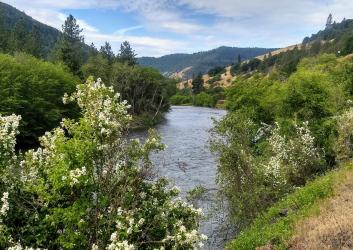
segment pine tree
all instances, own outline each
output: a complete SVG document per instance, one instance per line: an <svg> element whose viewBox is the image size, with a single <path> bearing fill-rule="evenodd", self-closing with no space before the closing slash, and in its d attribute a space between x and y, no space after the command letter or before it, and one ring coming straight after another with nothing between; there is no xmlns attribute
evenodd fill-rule
<svg viewBox="0 0 353 250"><path fill-rule="evenodd" d="M203 89L204 82L203 77L201 73L199 73L194 79L193 77L192 84L192 90L193 94L197 94L201 92Z"/></svg>
<svg viewBox="0 0 353 250"><path fill-rule="evenodd" d="M11 32L10 43L11 51L13 52L17 51L20 52L25 51L25 45L27 42L27 37L28 33L26 30L26 28L25 23L23 19L19 19L21 20L17 21L14 27Z"/></svg>
<svg viewBox="0 0 353 250"><path fill-rule="evenodd" d="M113 51L112 50L111 46L109 42L105 42L105 45L100 47L100 52L103 56L103 57L107 59L110 65L114 60L115 56Z"/></svg>
<svg viewBox="0 0 353 250"><path fill-rule="evenodd" d="M4 15L2 11L0 9L0 52L7 52L8 50L8 40L9 32L6 28L4 22Z"/></svg>
<svg viewBox="0 0 353 250"><path fill-rule="evenodd" d="M83 57L83 53L82 46L84 39L81 34L82 30L77 23L76 19L70 14L62 27L62 34L56 46L55 51L54 59L61 61L66 65L67 65L71 72L77 75L79 72L82 65Z"/></svg>
<svg viewBox="0 0 353 250"><path fill-rule="evenodd" d="M97 55L98 53L98 51L93 42L92 42L89 47L89 57L92 57Z"/></svg>
<svg viewBox="0 0 353 250"><path fill-rule="evenodd" d="M239 53L238 56L237 60L238 64L241 64L242 58L241 60L241 55Z"/></svg>
<svg viewBox="0 0 353 250"><path fill-rule="evenodd" d="M332 14L330 13L327 19L326 24L326 28L328 28L332 27L333 19Z"/></svg>
<svg viewBox="0 0 353 250"><path fill-rule="evenodd" d="M125 41L121 44L120 49L118 56L118 61L123 62L121 63L126 63L131 66L136 65L137 63L136 55L134 50L131 47L129 42Z"/></svg>
<svg viewBox="0 0 353 250"><path fill-rule="evenodd" d="M28 34L27 45L26 43L27 47L26 52L27 52L38 58L39 58L42 56L42 52L41 39L39 31L37 26L35 24L32 29L29 35Z"/></svg>

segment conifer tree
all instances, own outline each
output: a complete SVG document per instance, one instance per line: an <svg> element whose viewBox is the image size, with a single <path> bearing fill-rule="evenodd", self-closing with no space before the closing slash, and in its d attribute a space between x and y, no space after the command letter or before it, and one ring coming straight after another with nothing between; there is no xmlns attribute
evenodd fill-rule
<svg viewBox="0 0 353 250"><path fill-rule="evenodd" d="M130 43L127 41L125 41L121 44L120 49L118 56L118 61L123 62L121 63L126 63L131 66L136 65L137 63L136 55L135 51L131 48Z"/></svg>
<svg viewBox="0 0 353 250"><path fill-rule="evenodd" d="M193 94L197 94L201 92L203 90L203 86L204 82L203 77L201 73L199 73L194 79L193 77L192 86L192 90Z"/></svg>
<svg viewBox="0 0 353 250"><path fill-rule="evenodd" d="M27 49L26 49L28 53L38 58L42 56L41 37L37 26L33 26L32 30L31 31L28 36L27 43Z"/></svg>
<svg viewBox="0 0 353 250"><path fill-rule="evenodd" d="M61 37L56 45L54 59L61 61L69 68L71 72L77 75L79 72L83 59L83 53L82 46L84 39L81 34L82 30L77 23L76 19L70 14L62 27L62 33Z"/></svg>
<svg viewBox="0 0 353 250"><path fill-rule="evenodd" d="M25 24L23 19L19 19L21 20L17 21L14 27L11 32L10 43L11 51L15 52L16 51L25 51L25 46L23 46L27 43L27 39L26 39L28 34L26 30Z"/></svg>
<svg viewBox="0 0 353 250"><path fill-rule="evenodd" d="M103 56L103 57L107 59L110 64L114 61L115 56L113 51L112 50L111 46L109 42L105 42L105 45L100 47L100 52Z"/></svg>

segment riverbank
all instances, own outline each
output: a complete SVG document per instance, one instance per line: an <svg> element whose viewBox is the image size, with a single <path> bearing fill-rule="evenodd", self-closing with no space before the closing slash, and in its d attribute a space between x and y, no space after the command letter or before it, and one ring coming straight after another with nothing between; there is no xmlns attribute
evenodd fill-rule
<svg viewBox="0 0 353 250"><path fill-rule="evenodd" d="M353 179L353 163L346 163L339 168L331 171L323 176L318 177L271 207L265 213L258 216L250 226L246 229L234 240L227 245L227 249L247 250L256 249L266 250L277 249L324 249L341 249L349 244L351 245L346 249L351 249L353 242L352 228L353 200L351 191Z"/></svg>

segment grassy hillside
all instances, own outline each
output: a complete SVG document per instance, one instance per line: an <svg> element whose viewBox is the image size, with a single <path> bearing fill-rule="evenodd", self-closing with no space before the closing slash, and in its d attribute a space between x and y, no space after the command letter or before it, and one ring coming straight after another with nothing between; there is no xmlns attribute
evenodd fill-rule
<svg viewBox="0 0 353 250"><path fill-rule="evenodd" d="M227 249L247 250L256 249L268 250L273 249L342 249L349 238L352 244L351 227L351 220L346 220L352 216L352 200L346 200L347 196L351 197L352 192L350 188L353 178L353 168L352 163L342 165L340 169L332 171L310 182L303 188L299 189L271 207L268 211L258 216L248 229L244 230L237 238L228 244ZM329 210L333 208L339 209L334 212L345 211L345 213L330 213ZM345 235L349 237L344 240Z"/></svg>
<svg viewBox="0 0 353 250"><path fill-rule="evenodd" d="M191 67L191 68L185 71L182 77L186 78L190 78L200 72L205 73L212 68L218 66L222 66L224 67L234 63L237 61L238 55L240 55L243 60L245 60L270 52L275 49L257 48L248 48L226 47L220 47L209 51L195 53L191 54L175 54L163 56L158 58L150 57L143 57L139 58L139 62L142 66L146 66L153 67L157 69L161 72L166 75L171 75L178 72L182 71L186 68Z"/></svg>

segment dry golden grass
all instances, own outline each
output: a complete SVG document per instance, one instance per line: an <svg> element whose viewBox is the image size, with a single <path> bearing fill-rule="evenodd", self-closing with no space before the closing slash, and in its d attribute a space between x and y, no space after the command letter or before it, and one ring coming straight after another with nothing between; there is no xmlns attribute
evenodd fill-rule
<svg viewBox="0 0 353 250"><path fill-rule="evenodd" d="M320 206L318 215L303 220L297 224L296 231L296 236L291 239L288 244L290 250L324 250L353 249L353 172L347 174L347 178L345 182L340 184L335 191L335 195L324 202Z"/></svg>

